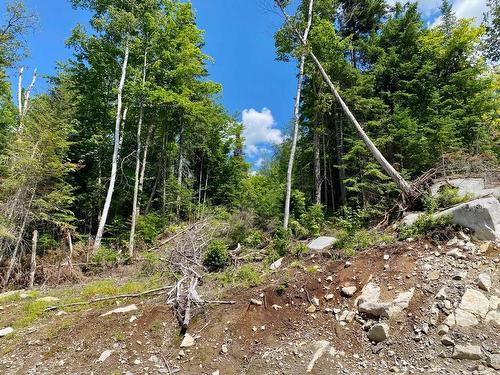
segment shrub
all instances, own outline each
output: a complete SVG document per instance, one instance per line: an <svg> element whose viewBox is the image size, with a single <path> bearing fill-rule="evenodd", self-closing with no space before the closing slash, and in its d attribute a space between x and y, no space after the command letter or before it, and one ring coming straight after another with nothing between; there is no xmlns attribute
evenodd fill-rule
<svg viewBox="0 0 500 375"><path fill-rule="evenodd" d="M257 230L253 229L255 230L250 230L246 237L245 237L241 243L243 245L252 248L257 248L262 245L264 241L264 237L261 231Z"/></svg>
<svg viewBox="0 0 500 375"><path fill-rule="evenodd" d="M290 231L283 228L284 227L279 227L276 231L273 238L273 247L279 256L284 256L288 253L290 246L291 242L290 235Z"/></svg>
<svg viewBox="0 0 500 375"><path fill-rule="evenodd" d="M296 220L291 220L289 224L290 225L290 229L295 238L300 239L306 238L309 236L309 232L306 228L302 226L300 222Z"/></svg>
<svg viewBox="0 0 500 375"><path fill-rule="evenodd" d="M208 246L204 256L204 264L210 272L215 272L224 269L229 262L229 256L228 247L222 240L216 240L211 243Z"/></svg>
<svg viewBox="0 0 500 375"><path fill-rule="evenodd" d="M395 241L394 237L387 233L374 230L358 229L350 232L342 229L338 236L338 241L335 245L335 247L343 250L346 256L353 256L356 252L361 251L367 248L384 243L391 243Z"/></svg>
<svg viewBox="0 0 500 375"><path fill-rule="evenodd" d="M143 239L143 241L151 243L162 233L165 226L165 221L161 216L156 213L151 213L139 216L137 222L137 238Z"/></svg>
<svg viewBox="0 0 500 375"><path fill-rule="evenodd" d="M307 212L303 213L300 217L300 223L308 230L310 235L314 236L318 236L321 230L325 223L325 218L322 204L314 204L308 208Z"/></svg>
<svg viewBox="0 0 500 375"><path fill-rule="evenodd" d="M119 256L118 252L108 247L101 245L97 251L92 255L91 260L94 263L96 263L101 266L108 266L117 264L119 261Z"/></svg>
<svg viewBox="0 0 500 375"><path fill-rule="evenodd" d="M142 256L143 260L141 267L141 275L144 276L150 276L154 275L160 271L161 269L162 262L160 258L156 253L150 252L139 253Z"/></svg>
<svg viewBox="0 0 500 375"><path fill-rule="evenodd" d="M298 258L308 253L309 252L309 248L303 243L298 243L294 245L292 252L292 254Z"/></svg>
<svg viewBox="0 0 500 375"><path fill-rule="evenodd" d="M436 196L427 195L424 199L424 207L428 213L432 213L444 208L448 208L457 204L469 201L472 197L469 193L464 196L459 195L459 189L451 186L446 186L441 190L440 190Z"/></svg>
<svg viewBox="0 0 500 375"><path fill-rule="evenodd" d="M259 284L261 279L259 273L252 264L246 264L244 265L238 269L236 276L236 281L242 283L247 286L255 286Z"/></svg>
<svg viewBox="0 0 500 375"><path fill-rule="evenodd" d="M405 239L411 237L418 237L424 235L432 235L432 232L443 228L452 224L451 217L447 216L442 216L438 218L431 214L422 214L412 225L408 226L404 226L400 231L400 238Z"/></svg>

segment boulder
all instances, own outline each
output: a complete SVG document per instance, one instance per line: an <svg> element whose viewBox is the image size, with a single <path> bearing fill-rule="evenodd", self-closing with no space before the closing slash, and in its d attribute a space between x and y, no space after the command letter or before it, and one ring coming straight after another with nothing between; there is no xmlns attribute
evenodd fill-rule
<svg viewBox="0 0 500 375"><path fill-rule="evenodd" d="M332 237L324 236L322 236L317 238L312 241L307 245L309 249L317 251L321 251L329 248L335 244L338 240L336 238Z"/></svg>
<svg viewBox="0 0 500 375"><path fill-rule="evenodd" d="M414 224L420 216L424 214L424 212L410 212L406 213L402 220L402 223L407 226L410 226Z"/></svg>
<svg viewBox="0 0 500 375"><path fill-rule="evenodd" d="M500 202L495 197L487 197L460 204L456 206L435 214L435 217L451 216L454 223L471 229L475 232L475 236L481 240L495 240L500 239Z"/></svg>
<svg viewBox="0 0 500 375"><path fill-rule="evenodd" d="M500 299L498 296L494 295L490 297L489 308L491 310L497 310L500 306Z"/></svg>
<svg viewBox="0 0 500 375"><path fill-rule="evenodd" d="M482 358L483 356L481 349L481 347L477 345L466 344L464 345L456 345L452 356L455 359L462 359L477 360Z"/></svg>
<svg viewBox="0 0 500 375"><path fill-rule="evenodd" d="M415 288L411 288L411 289L405 292L400 293L397 297L392 303L391 307L390 308L390 315L398 314L408 307L415 290Z"/></svg>
<svg viewBox="0 0 500 375"><path fill-rule="evenodd" d="M445 181L438 181L431 186L431 193L433 196L437 195L440 189L443 185L448 184L458 189L458 195L462 197L469 196L476 198L487 195L492 195L497 198L500 197L500 186L487 187L484 178L457 178L455 179L449 179Z"/></svg>
<svg viewBox="0 0 500 375"><path fill-rule="evenodd" d="M470 312L457 308L454 312L447 316L447 317L443 323L449 327L452 327L456 325L460 327L471 327L479 324L479 320L477 319L475 315Z"/></svg>
<svg viewBox="0 0 500 375"><path fill-rule="evenodd" d="M455 344L453 339L448 335L444 335L441 339L441 343L445 346L454 346Z"/></svg>
<svg viewBox="0 0 500 375"><path fill-rule="evenodd" d="M377 302L380 296L381 288L375 284L370 282L366 284L363 288L361 292L361 294L356 301L355 304L361 304L367 302Z"/></svg>
<svg viewBox="0 0 500 375"><path fill-rule="evenodd" d="M465 292L460 303L459 308L465 311L467 311L477 316L484 318L489 310L489 301L487 297L482 293L476 290L468 288Z"/></svg>
<svg viewBox="0 0 500 375"><path fill-rule="evenodd" d="M373 325L368 332L368 337L371 341L378 342L382 342L386 340L389 336L389 325L385 323L376 323L378 324Z"/></svg>

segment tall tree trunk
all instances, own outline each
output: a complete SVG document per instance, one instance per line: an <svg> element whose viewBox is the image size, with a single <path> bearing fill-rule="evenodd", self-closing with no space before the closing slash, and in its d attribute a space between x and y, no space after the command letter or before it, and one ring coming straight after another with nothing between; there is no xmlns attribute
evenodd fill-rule
<svg viewBox="0 0 500 375"><path fill-rule="evenodd" d="M293 168L296 150L300 117L300 107L302 87L304 75L305 61L305 54L301 54L297 87L297 92L294 110L294 127L291 151L288 165L286 191L283 226L286 229L288 229L292 184ZM310 0L308 14L308 22L302 38L303 40L307 41L309 32L312 24L312 17L314 0Z"/></svg>
<svg viewBox="0 0 500 375"><path fill-rule="evenodd" d="M319 125L317 122L313 131L314 132L313 137L314 164L314 172L315 194L315 198L314 202L317 204L321 204L322 194L322 183L321 172L320 149L320 142Z"/></svg>
<svg viewBox="0 0 500 375"><path fill-rule="evenodd" d="M178 217L180 213L181 199L182 188L183 176L183 147L184 129L184 125L182 124L181 126L179 142L179 159L178 163L177 182L177 186L178 190L177 195L177 207L176 211Z"/></svg>
<svg viewBox="0 0 500 375"><path fill-rule="evenodd" d="M34 229L33 233L32 242L32 249L30 267L30 272L28 285L28 289L32 289L34 285L34 282L36 270L36 255L37 247L38 235L38 231Z"/></svg>
<svg viewBox="0 0 500 375"><path fill-rule="evenodd" d="M114 149L113 153L111 175L106 198L102 212L98 228L93 247L94 252L100 247L113 195L115 186L117 172L119 152L120 130L121 119L123 90L125 83L129 54L129 43L127 35L120 82L118 88L117 105L114 140Z"/></svg>
<svg viewBox="0 0 500 375"><path fill-rule="evenodd" d="M73 269L73 244L71 235L71 231L68 229L67 228L66 233L68 244L68 264L71 269Z"/></svg>
<svg viewBox="0 0 500 375"><path fill-rule="evenodd" d="M155 125L151 125L149 128L147 136L145 142L144 146L143 157L141 165L141 169L139 181L139 193L141 194L143 191L144 187L145 173L147 163L147 159L151 138L155 129ZM140 198L139 200L139 205L140 203Z"/></svg>
<svg viewBox="0 0 500 375"><path fill-rule="evenodd" d="M295 29L296 34L300 40L304 47L308 48L308 53L319 70L325 82L347 116L354 126L359 136L368 148L372 155L386 172L393 180L404 195L411 198L413 194L410 184L397 172L378 149L365 132L348 107L343 100L320 61L309 47L306 38L303 38L299 31ZM293 27L293 25L290 21L290 17L286 13L280 0L276 0L277 5L281 10L286 18L287 22Z"/></svg>
<svg viewBox="0 0 500 375"><path fill-rule="evenodd" d="M328 174L327 154L326 149L325 135L323 131L322 137L322 141L323 161L323 170L324 192L324 198L325 206L328 207L328 184L332 185L332 180L329 179ZM334 200L332 200L332 209L334 206ZM321 204L321 199L320 202Z"/></svg>
<svg viewBox="0 0 500 375"><path fill-rule="evenodd" d="M337 112L335 122L335 130L336 152L336 156L338 168L339 183L340 197L340 201L343 206L346 202L346 190L344 181L345 179L345 169L343 159L344 150L343 149L343 126L342 119L341 115Z"/></svg>
<svg viewBox="0 0 500 375"><path fill-rule="evenodd" d="M134 254L135 236L136 224L139 210L138 205L139 183L140 176L141 162L140 162L142 146L141 142L142 132L142 127L144 115L144 106L143 99L141 99L139 116L137 128L137 142L136 159L135 176L134 183L133 204L131 226L129 242L128 255L131 260ZM142 89L144 89L146 80L147 56L147 47L144 52L143 70L142 81Z"/></svg>

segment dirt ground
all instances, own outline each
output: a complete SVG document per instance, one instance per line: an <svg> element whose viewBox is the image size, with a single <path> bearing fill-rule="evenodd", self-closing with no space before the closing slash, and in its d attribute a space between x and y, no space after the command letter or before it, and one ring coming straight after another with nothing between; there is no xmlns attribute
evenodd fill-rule
<svg viewBox="0 0 500 375"><path fill-rule="evenodd" d="M349 259L350 264L343 260L336 261L318 254L310 256L298 267L291 267L293 259L285 259L283 266L268 277L262 286L241 290L230 290L224 294L237 302L233 305L211 305L195 318L188 331L196 340L192 347L181 349L182 335L169 307L162 296L145 299L120 300L121 307L136 303L137 310L124 314L100 315L117 307L112 304L88 307L62 315L55 310L11 337L0 338L0 374L240 374L306 374L338 374L431 373L445 374L494 373L485 360L459 360L451 358L453 349L441 344L436 327L447 317L440 312L439 322L422 331L421 327L428 325L430 310L437 292L445 285L450 289L451 303L456 305L466 287L473 285L478 272L484 269L492 270L493 284L489 296L498 295L499 249L489 249L485 254L468 254L467 259L457 260L445 255L445 245L423 240L373 248ZM390 339L377 344L369 341L366 332L368 319L357 314L350 320L335 319L343 311L356 312L356 299L369 281L381 286L381 301L393 300L399 293L416 288L410 303L404 312L389 321ZM450 331L457 343L477 343L489 354L500 353L500 328L492 323ZM5 304L0 312L0 329L14 318L8 314L15 303ZM351 298L344 297L340 291L343 286L357 286L357 291ZM456 269L467 269L469 275L461 280L454 280L453 274ZM317 298L320 302L315 313L305 311ZM108 358L99 363L98 358L107 350L112 351ZM429 277L431 270L441 272L438 279ZM262 306L251 304L250 299L262 300ZM333 294L333 298L325 300L327 294Z"/></svg>

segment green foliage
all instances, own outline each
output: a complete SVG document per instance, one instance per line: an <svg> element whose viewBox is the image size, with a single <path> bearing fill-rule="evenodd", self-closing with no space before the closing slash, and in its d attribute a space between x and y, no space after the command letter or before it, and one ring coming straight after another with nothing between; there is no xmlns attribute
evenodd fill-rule
<svg viewBox="0 0 500 375"><path fill-rule="evenodd" d="M303 227L305 227L308 231L310 236L318 236L325 223L324 207L320 204L314 204L309 207L306 212L301 215L299 220Z"/></svg>
<svg viewBox="0 0 500 375"><path fill-rule="evenodd" d="M335 245L336 248L343 250L345 255L350 256L356 255L355 253L374 246L382 244L389 244L394 242L395 238L391 235L387 233L374 230L359 229L352 232L344 230L340 231L338 235L338 241Z"/></svg>
<svg viewBox="0 0 500 375"><path fill-rule="evenodd" d="M238 283L243 284L247 286L255 286L259 285L261 281L261 277L259 272L253 265L249 264L245 264L238 269L236 275L235 281Z"/></svg>
<svg viewBox="0 0 500 375"><path fill-rule="evenodd" d="M104 266L106 267L116 265L120 261L120 257L118 252L108 247L103 245L97 250L95 252L91 257L91 262L98 264L100 266Z"/></svg>
<svg viewBox="0 0 500 375"><path fill-rule="evenodd" d="M204 257L203 263L208 270L212 272L216 272L220 271L226 267L230 260L229 256L228 247L223 241L219 240L213 240L208 246L205 252Z"/></svg>
<svg viewBox="0 0 500 375"><path fill-rule="evenodd" d="M461 203L469 201L472 197L469 193L463 196L459 195L459 189L449 186L445 186L444 189L440 190L435 197L429 195L424 198L424 204L425 208L428 213L432 213L437 211L441 209L447 208L455 205Z"/></svg>
<svg viewBox="0 0 500 375"><path fill-rule="evenodd" d="M146 242L150 243L154 242L157 237L162 233L164 229L166 224L164 219L159 214L155 213L151 213L144 215L139 215L137 223L137 236Z"/></svg>
<svg viewBox="0 0 500 375"><path fill-rule="evenodd" d="M156 274L161 271L162 260L161 260L159 255L153 252L144 252L140 254L143 259L141 266L141 276L151 276Z"/></svg>
<svg viewBox="0 0 500 375"><path fill-rule="evenodd" d="M264 236L262 232L260 230L256 229L250 229L246 236L241 243L243 245L250 248L257 248L261 246L263 244L264 240Z"/></svg>
<svg viewBox="0 0 500 375"><path fill-rule="evenodd" d="M300 258L305 255L309 252L309 249L306 244L299 242L297 243L295 243L292 250L292 253L295 257Z"/></svg>
<svg viewBox="0 0 500 375"><path fill-rule="evenodd" d="M430 236L434 231L439 230L451 225L452 221L451 217L445 216L441 216L437 218L431 214L422 214L411 226L405 226L400 229L399 237L403 239L410 238L417 238L423 236Z"/></svg>
<svg viewBox="0 0 500 375"><path fill-rule="evenodd" d="M289 252L291 244L291 235L290 231L283 228L279 227L274 234L272 241L272 247L277 254L277 255L281 257L285 256Z"/></svg>

